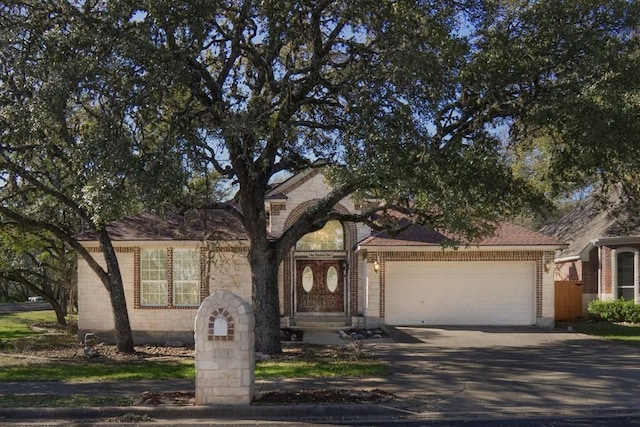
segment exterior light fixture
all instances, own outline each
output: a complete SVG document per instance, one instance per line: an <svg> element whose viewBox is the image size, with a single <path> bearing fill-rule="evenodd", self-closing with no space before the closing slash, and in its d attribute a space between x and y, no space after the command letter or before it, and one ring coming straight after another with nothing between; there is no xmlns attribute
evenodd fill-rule
<svg viewBox="0 0 640 427"><path fill-rule="evenodd" d="M375 273L378 273L380 269L380 265L378 261L379 260L374 260L373 267Z"/></svg>

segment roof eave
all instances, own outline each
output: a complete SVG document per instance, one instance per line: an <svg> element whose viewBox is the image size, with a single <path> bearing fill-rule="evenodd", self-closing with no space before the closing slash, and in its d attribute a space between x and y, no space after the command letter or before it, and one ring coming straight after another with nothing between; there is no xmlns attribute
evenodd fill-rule
<svg viewBox="0 0 640 427"><path fill-rule="evenodd" d="M203 243L203 240L199 239L138 239L136 240L112 240L113 246L127 246L127 247L148 245L150 243L156 243L160 244L169 242L174 243L186 243L190 244L197 243ZM230 246L237 245L245 245L249 244L248 239L231 239L227 240L210 240L213 242L220 243L222 242ZM82 240L78 242L84 247L92 247L99 246L100 242L97 240ZM210 242L208 239L206 242Z"/></svg>
<svg viewBox="0 0 640 427"><path fill-rule="evenodd" d="M634 244L640 243L640 236L618 236L616 237L602 237L591 240L590 244L597 247L608 245Z"/></svg>
<svg viewBox="0 0 640 427"><path fill-rule="evenodd" d="M414 251L418 250L428 252L465 250L474 251L545 251L554 251L566 248L567 245L498 245L476 246L462 246L455 248L444 247L440 245L358 245L357 251L369 251L373 252L390 251Z"/></svg>
<svg viewBox="0 0 640 427"><path fill-rule="evenodd" d="M602 237L591 240L577 255L570 255L556 259L556 262L567 262L579 260L582 261L589 261L591 250L604 246L619 245L623 245L640 244L640 236L619 236L617 237Z"/></svg>
<svg viewBox="0 0 640 427"><path fill-rule="evenodd" d="M563 257L554 259L555 264L559 264L567 262L572 262L576 261L581 260L580 256L566 256L568 257Z"/></svg>

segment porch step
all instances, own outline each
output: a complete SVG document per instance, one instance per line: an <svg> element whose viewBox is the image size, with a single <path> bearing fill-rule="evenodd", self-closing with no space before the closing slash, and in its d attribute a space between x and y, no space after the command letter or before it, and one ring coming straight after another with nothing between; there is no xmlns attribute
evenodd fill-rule
<svg viewBox="0 0 640 427"><path fill-rule="evenodd" d="M350 326L350 319L342 314L299 314L295 316L291 329L297 330L314 331L334 331L348 329Z"/></svg>
<svg viewBox="0 0 640 427"><path fill-rule="evenodd" d="M350 327L342 323L327 323L305 322L296 322L296 324L291 326L290 329L298 330L313 331L331 331L344 330Z"/></svg>

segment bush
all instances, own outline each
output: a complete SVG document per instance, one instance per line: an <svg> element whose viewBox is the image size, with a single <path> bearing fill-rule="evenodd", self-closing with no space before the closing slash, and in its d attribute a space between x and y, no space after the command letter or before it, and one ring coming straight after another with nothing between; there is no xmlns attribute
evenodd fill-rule
<svg viewBox="0 0 640 427"><path fill-rule="evenodd" d="M617 300L604 301L596 300L591 301L588 306L588 311L592 320L601 321L606 321L614 323L619 323L623 322L628 323L640 323L640 305L636 305L632 300L617 299Z"/></svg>

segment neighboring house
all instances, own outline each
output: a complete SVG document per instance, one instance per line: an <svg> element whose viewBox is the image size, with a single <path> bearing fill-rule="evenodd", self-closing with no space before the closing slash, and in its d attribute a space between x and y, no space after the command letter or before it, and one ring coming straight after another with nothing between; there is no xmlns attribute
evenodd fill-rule
<svg viewBox="0 0 640 427"><path fill-rule="evenodd" d="M402 325L529 325L552 326L554 321L554 286L552 270L554 251L565 246L557 240L510 224L501 224L494 237L455 250L441 248L445 235L414 225L397 236L373 232L363 224L330 221L322 230L304 236L290 252L279 268L280 309L283 326L295 326L314 320L349 325L373 327L383 324ZM202 217L183 218L177 215L160 218L145 214L138 214L113 223L108 228L118 255L124 282L131 325L136 343L193 339L192 330L197 307L206 296L218 289L226 289L251 300L251 275L247 258L248 240L239 222L229 212L213 211ZM274 187L265 201L269 214L269 232L276 237L330 188L319 170L311 170L297 175ZM80 260L78 270L79 335L92 331L108 337L113 329L113 318L107 292L85 262ZM359 212L360 207L347 197L334 208L341 212ZM99 243L87 234L81 242L90 252L100 253Z"/></svg>
<svg viewBox="0 0 640 427"><path fill-rule="evenodd" d="M611 217L610 212L606 209L594 197L587 197L561 219L542 228L540 232L567 242L568 246L556 254L555 263L555 281L573 281L583 285L583 311L586 315L587 304L594 299L608 300L621 298L640 302L640 273L638 269L640 264L640 228L634 227L625 230L619 225L619 221Z"/></svg>

